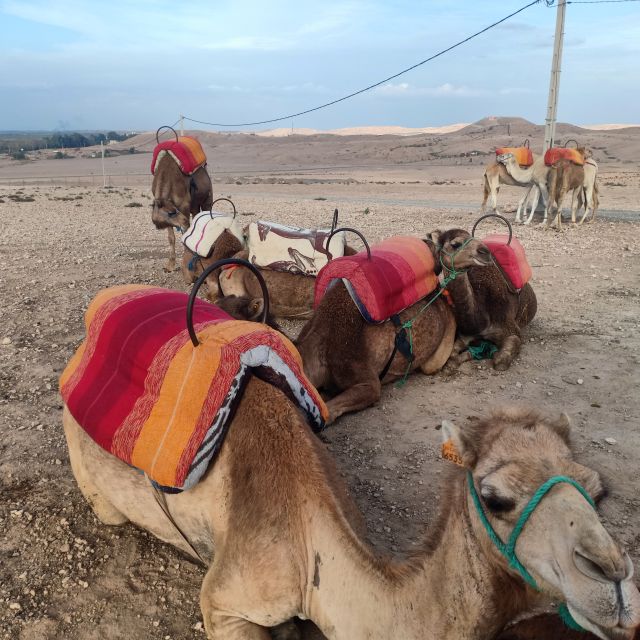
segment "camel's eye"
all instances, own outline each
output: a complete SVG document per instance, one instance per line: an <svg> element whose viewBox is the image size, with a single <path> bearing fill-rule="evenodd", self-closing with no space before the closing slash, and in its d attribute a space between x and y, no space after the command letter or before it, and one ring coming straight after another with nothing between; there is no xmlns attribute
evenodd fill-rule
<svg viewBox="0 0 640 640"><path fill-rule="evenodd" d="M460 248L462 245L463 244L459 241L455 240L450 243L451 248L455 250Z"/></svg>
<svg viewBox="0 0 640 640"><path fill-rule="evenodd" d="M494 493L489 493L486 496L483 491L483 502L492 514L501 514L511 512L515 507L515 502L513 499L507 498L497 495Z"/></svg>

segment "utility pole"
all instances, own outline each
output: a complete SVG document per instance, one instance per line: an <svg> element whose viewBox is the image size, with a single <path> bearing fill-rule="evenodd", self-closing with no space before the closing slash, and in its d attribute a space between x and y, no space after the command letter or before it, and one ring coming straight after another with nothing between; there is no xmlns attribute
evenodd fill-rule
<svg viewBox="0 0 640 640"><path fill-rule="evenodd" d="M184 117L181 113L180 115L180 135L183 136L184 136Z"/></svg>
<svg viewBox="0 0 640 640"><path fill-rule="evenodd" d="M566 0L559 0L557 5L556 24L553 55L546 120L545 121L545 135L543 153L554 145L555 139L555 131L557 112L557 106L559 90L561 66L564 32L564 28L566 5Z"/></svg>
<svg viewBox="0 0 640 640"><path fill-rule="evenodd" d="M105 166L104 162L105 154L103 141L101 140L101 155L102 161L101 159L102 164L103 182L103 188L107 187L106 186L106 181Z"/></svg>

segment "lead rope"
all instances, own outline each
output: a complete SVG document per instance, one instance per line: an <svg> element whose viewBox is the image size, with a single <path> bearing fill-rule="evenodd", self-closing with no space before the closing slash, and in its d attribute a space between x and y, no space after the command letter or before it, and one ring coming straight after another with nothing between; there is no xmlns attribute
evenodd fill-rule
<svg viewBox="0 0 640 640"><path fill-rule="evenodd" d="M443 248L438 246L439 252L439 260L442 267L443 271L449 273L444 278L436 295L420 309L414 317L400 325L400 331L405 330L408 336L410 355L408 364L402 379L397 382L395 386L399 389L405 385L413 363L413 324L420 315L443 294L449 283L456 279L457 276L465 272L467 270L457 271L455 268L455 257L474 237L469 237L457 250L452 253L445 252ZM442 258L443 253L449 257L451 263L450 267L446 267ZM395 349L392 357L395 355Z"/></svg>
<svg viewBox="0 0 640 640"><path fill-rule="evenodd" d="M594 509L596 508L592 499L583 487L576 481L566 476L554 476L541 485L524 508L506 544L500 538L491 525L485 513L478 495L471 472L467 470L467 476L470 492L478 515L489 537L499 551L508 561L510 567L518 572L525 582L535 590L540 591L536 581L518 559L515 552L517 540L525 525L532 513L551 488L560 483L566 483L576 488ZM579 631L585 631L575 620L571 614L566 603L561 603L558 608L558 612L562 620L569 628Z"/></svg>

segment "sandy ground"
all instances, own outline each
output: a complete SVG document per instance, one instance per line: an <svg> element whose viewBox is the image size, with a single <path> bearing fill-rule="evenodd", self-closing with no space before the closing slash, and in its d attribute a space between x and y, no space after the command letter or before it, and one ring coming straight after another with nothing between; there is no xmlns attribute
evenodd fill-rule
<svg viewBox="0 0 640 640"><path fill-rule="evenodd" d="M179 273L163 274L166 239L150 225L148 178L139 186L104 190L98 187L0 186L0 215L10 225L0 244L0 621L0 637L24 640L104 640L135 637L139 640L203 638L198 601L203 569L135 527L107 528L96 521L73 481L63 436L57 378L83 336L82 313L98 289L120 283L149 283L183 289ZM373 544L399 556L411 551L438 507L440 471L438 423L444 418L461 421L504 403L524 403L552 413L566 411L573 419L574 440L579 459L601 471L612 491L602 508L607 526L631 552L637 567L640 561L640 421L639 372L640 222L600 221L561 233L535 227L516 229L532 263L540 311L527 331L521 355L508 372L496 373L484 363L466 364L454 378L412 376L404 388L385 387L380 404L358 414L344 417L322 435L366 518ZM329 224L334 206L339 206L342 223L365 230L370 242L397 232L416 234L453 225L469 228L477 212L480 188L479 168L453 168L323 173L323 181L301 184L257 182L245 179L214 185L218 196L232 196L246 222L260 217L305 226ZM636 211L640 188L636 167L609 168L609 181L623 186L602 187L603 202ZM501 201L509 207L516 203L520 191L506 191ZM305 638L319 637L307 626Z"/></svg>

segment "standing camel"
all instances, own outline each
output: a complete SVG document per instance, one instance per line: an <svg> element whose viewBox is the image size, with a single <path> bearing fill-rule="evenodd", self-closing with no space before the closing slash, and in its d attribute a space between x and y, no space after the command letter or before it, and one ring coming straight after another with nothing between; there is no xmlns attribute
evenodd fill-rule
<svg viewBox="0 0 640 640"><path fill-rule="evenodd" d="M597 181L598 166L596 162L592 157L585 161L584 168L584 177L583 188L578 191L577 196L577 207L572 206L572 222L576 224L576 218L573 216L577 209L579 211L584 205L584 213L579 224L583 224L590 210L592 214L589 222L594 222L599 202L599 191Z"/></svg>
<svg viewBox="0 0 640 640"><path fill-rule="evenodd" d="M534 164L529 168L524 169L519 166L511 152L498 156L497 161L499 165L503 166L508 175L520 186L528 186L529 188L527 192L520 202L516 216L515 222L522 222L522 212L526 218L527 202L530 196L532 197L532 204L530 216L524 223L526 225L530 224L537 206L539 197L542 196L544 207L545 205L545 221L546 219L546 210L548 199L548 193L547 184L549 168L545 165L543 157L534 158Z"/></svg>
<svg viewBox="0 0 640 640"><path fill-rule="evenodd" d="M176 265L175 236L174 228L185 229L189 227L191 216L204 210L210 210L212 206L212 184L205 165L199 168L190 176L183 174L176 162L167 154L160 159L154 173L152 188L153 197L152 214L152 220L157 229L167 229L169 244L169 258L163 270L170 272L174 270Z"/></svg>
<svg viewBox="0 0 640 640"><path fill-rule="evenodd" d="M585 181L585 171L584 166L575 164L569 160L563 159L556 162L551 168L549 175L549 201L547 209L549 212L549 223L551 224L551 216L555 211L555 222L558 230L561 230L562 224L562 203L567 193L572 191L572 201L571 205L572 221L575 223L578 204L578 193L583 190ZM588 208L586 206L585 215Z"/></svg>
<svg viewBox="0 0 640 640"><path fill-rule="evenodd" d="M565 603L570 614L582 626L606 640L629 640L640 623L640 594L633 583L633 563L602 526L597 513L579 489L566 482L555 485L529 514L515 545L520 572L496 549L487 529L506 542L531 499L551 477L568 476L596 501L603 491L599 473L573 460L567 416L553 419L522 410L507 410L459 428L445 420L442 436L454 443L464 468L452 466L443 479L439 513L424 544L407 560L400 562L378 554L367 544L360 514L350 498L332 459L290 399L277 388L253 376L248 382L216 462L194 488L175 494L163 494L164 510L145 476L110 454L90 439L65 407L63 420L72 469L81 491L103 524L120 526L129 521L194 557L194 549L208 566L199 598L208 640L270 640L269 629L296 617L312 620L329 640L484 640L495 636L507 623L533 607L540 596L521 576L528 575L544 595Z"/></svg>
<svg viewBox="0 0 640 640"><path fill-rule="evenodd" d="M544 164L543 158L534 156L534 164L528 168L521 168L515 160L513 154L507 153L498 157L496 162L489 164L485 169L483 180L484 189L481 213L485 213L487 200L491 195L492 210L497 214L497 196L501 184L512 186L525 187L535 184L539 189L542 184L541 190L544 199L547 193L546 184L547 169ZM522 209L528 194L519 200L516 222L521 222ZM507 159L512 158L513 162L506 165L499 159Z"/></svg>

